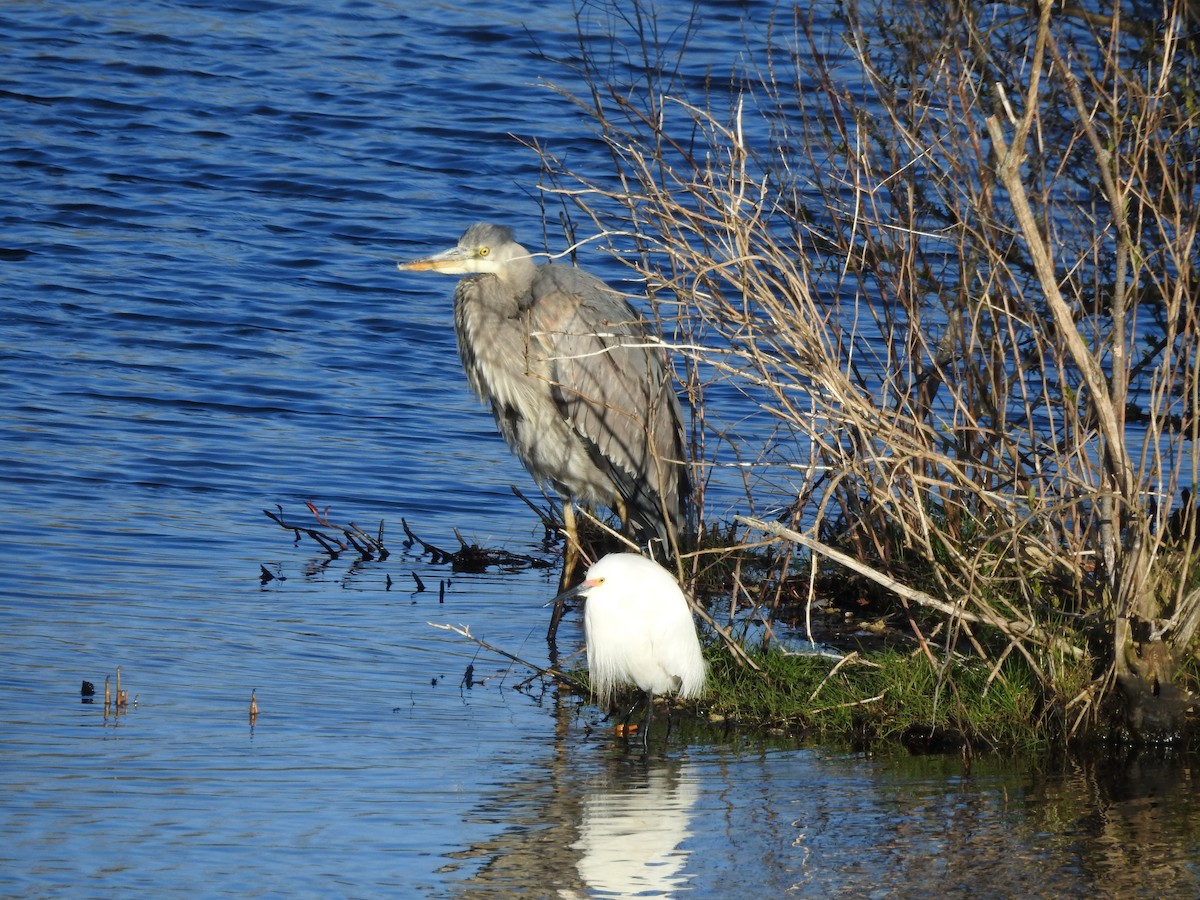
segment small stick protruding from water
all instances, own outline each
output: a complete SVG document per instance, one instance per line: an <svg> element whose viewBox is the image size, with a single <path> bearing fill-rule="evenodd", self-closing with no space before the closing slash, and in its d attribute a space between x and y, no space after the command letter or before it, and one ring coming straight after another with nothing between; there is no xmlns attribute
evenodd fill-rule
<svg viewBox="0 0 1200 900"><path fill-rule="evenodd" d="M250 699L249 712L250 725L254 724L259 712L256 696L256 689L252 689L252 694Z"/></svg>
<svg viewBox="0 0 1200 900"><path fill-rule="evenodd" d="M120 710L128 707L128 691L121 688L121 666L116 666L116 685L114 697L115 701L115 709Z"/></svg>
<svg viewBox="0 0 1200 900"><path fill-rule="evenodd" d="M104 704L105 712L107 712L110 706L111 700L111 687L110 682L111 676L106 674L105 679Z"/></svg>

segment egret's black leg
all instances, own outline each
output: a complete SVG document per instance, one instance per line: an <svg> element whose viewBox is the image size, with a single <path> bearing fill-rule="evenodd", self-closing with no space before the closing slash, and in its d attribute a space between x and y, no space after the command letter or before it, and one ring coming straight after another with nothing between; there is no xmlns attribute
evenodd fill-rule
<svg viewBox="0 0 1200 900"><path fill-rule="evenodd" d="M638 698L628 710L622 721L622 726L627 727L634 713L642 701L640 694Z"/></svg>
<svg viewBox="0 0 1200 900"><path fill-rule="evenodd" d="M648 740L653 714L653 693L650 691L646 691L645 696L647 708L642 737L642 742L644 751L648 746Z"/></svg>

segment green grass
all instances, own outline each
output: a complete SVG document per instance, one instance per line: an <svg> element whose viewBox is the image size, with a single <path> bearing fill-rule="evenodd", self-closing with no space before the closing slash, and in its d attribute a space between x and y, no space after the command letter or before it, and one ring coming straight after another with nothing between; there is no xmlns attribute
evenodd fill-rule
<svg viewBox="0 0 1200 900"><path fill-rule="evenodd" d="M860 740L898 740L911 733L933 728L959 736L979 749L1048 747L1048 730L1038 711L1043 707L1035 678L1018 662L1010 659L989 683L990 667L976 661L957 661L938 670L924 655L887 651L845 662L834 672L838 660L823 657L787 655L774 651L754 656L761 672L738 666L726 653L711 656L710 682L699 708L711 721L792 733L816 733L824 737Z"/></svg>

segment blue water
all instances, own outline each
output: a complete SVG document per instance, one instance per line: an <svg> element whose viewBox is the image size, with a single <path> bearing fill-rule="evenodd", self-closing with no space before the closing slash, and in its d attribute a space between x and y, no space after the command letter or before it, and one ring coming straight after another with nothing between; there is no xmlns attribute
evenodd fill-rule
<svg viewBox="0 0 1200 900"><path fill-rule="evenodd" d="M463 383L450 326L450 281L398 273L393 262L447 246L474 220L507 221L534 247L544 247L538 159L513 136L540 140L587 168L605 162L587 122L544 82L573 85L571 71L545 60L578 55L571 6L518 0L505 4L323 4L7 3L0 7L0 397L0 538L6 569L0 588L0 894L8 896L762 896L1024 895L1196 896L1194 805L1185 791L1166 805L1155 767L1105 774L984 761L966 778L956 760L905 760L680 727L647 759L613 739L594 707L529 678L529 671L429 623L455 624L530 661L545 662L545 602L556 588L553 569L457 574L402 545L401 517L431 542L454 548L456 527L468 541L546 557L541 526L509 489L531 487ZM303 521L307 500L373 532L383 520L392 554L386 561L333 560L265 519L264 507ZM754 2L707 4L688 77L733 66L769 7ZM118 715L79 701L81 679L101 685L119 664L132 707ZM711 413L741 428L749 415L730 393ZM624 269L586 247L580 260L614 280ZM712 489L715 507L737 509L736 476ZM578 621L567 617L561 644L578 647ZM1176 765L1165 784L1188 783L1190 769ZM246 713L252 689L262 711L252 726ZM665 4L664 30L685 10ZM550 249L566 246L551 223Z"/></svg>

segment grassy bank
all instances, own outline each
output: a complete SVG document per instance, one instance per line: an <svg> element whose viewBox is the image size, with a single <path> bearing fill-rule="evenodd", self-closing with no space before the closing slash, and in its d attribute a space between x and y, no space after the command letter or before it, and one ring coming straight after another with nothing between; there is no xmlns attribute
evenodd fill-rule
<svg viewBox="0 0 1200 900"><path fill-rule="evenodd" d="M1007 661L997 669L978 660L962 660L936 671L919 652L883 651L864 654L853 653L841 658L771 652L753 655L760 673L735 664L723 653L713 659L705 707L709 721L734 723L777 731L870 742L900 742L916 750L957 750L964 742L980 750L1048 748L1046 717L1054 714L1041 697L1036 680L1017 661Z"/></svg>

